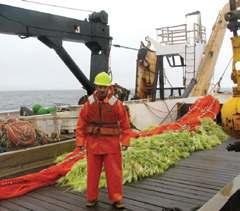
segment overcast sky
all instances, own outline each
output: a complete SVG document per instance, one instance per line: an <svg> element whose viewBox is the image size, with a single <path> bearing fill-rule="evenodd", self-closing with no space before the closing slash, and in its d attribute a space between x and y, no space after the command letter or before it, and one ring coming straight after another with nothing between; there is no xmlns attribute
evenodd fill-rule
<svg viewBox="0 0 240 211"><path fill-rule="evenodd" d="M202 17L202 24L207 27L207 37L209 37L213 25L217 17L219 11L227 2L227 0L173 0L169 1L161 0L140 0L136 1L132 0L83 0L36 0L36 1L95 11L105 10L109 16L110 33L113 38L113 43L138 48L147 35L155 38L155 28L165 26L175 25L185 23L185 14L193 11L200 10ZM21 39L15 36L4 35L0 34L0 90L25 90L58 89L78 89L82 87L77 80L53 51L41 43L36 38ZM112 47L110 61L114 81L128 88L135 86L136 64L137 52L132 50L120 49ZM19 0L0 0L0 3L27 8L44 12L48 12L60 15L71 17L82 20L88 17L88 13L84 12L63 9L37 5ZM64 46L85 74L89 77L90 59L90 52L83 44L79 43L64 42ZM216 67L216 72L213 80L217 81L224 70L231 56L230 33L228 32L225 37L225 41L222 48ZM230 67L222 82L222 86L231 87L232 83L230 77Z"/></svg>

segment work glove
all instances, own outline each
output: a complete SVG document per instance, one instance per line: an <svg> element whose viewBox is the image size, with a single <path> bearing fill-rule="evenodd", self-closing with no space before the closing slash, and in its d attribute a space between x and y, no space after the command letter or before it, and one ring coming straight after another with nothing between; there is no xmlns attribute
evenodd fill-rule
<svg viewBox="0 0 240 211"><path fill-rule="evenodd" d="M227 151L231 151L240 152L240 142L234 142L236 143L228 144L226 147Z"/></svg>
<svg viewBox="0 0 240 211"><path fill-rule="evenodd" d="M122 145L121 148L122 151L126 151L128 148L128 146L126 145Z"/></svg>

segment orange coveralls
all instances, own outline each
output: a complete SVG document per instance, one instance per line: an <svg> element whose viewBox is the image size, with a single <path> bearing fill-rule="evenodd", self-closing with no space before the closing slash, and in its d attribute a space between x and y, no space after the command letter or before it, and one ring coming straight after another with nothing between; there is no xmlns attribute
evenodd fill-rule
<svg viewBox="0 0 240 211"><path fill-rule="evenodd" d="M85 146L87 150L87 200L90 201L98 199L99 189L99 180L103 165L106 173L107 185L109 199L113 202L122 200L123 195L122 186L122 171L121 144L128 146L131 132L127 111L125 109L121 101L114 96L107 96L103 101L99 101L95 95L95 93L88 98L88 100L80 111L76 131L76 146Z"/></svg>

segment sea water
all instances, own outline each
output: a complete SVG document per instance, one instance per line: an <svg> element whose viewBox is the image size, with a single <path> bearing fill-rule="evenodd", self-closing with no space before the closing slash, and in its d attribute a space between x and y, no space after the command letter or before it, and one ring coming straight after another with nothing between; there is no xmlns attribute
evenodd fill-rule
<svg viewBox="0 0 240 211"><path fill-rule="evenodd" d="M25 106L30 108L35 104L39 104L44 106L65 105L76 105L78 104L78 100L84 95L84 91L82 90L40 90L36 91L0 91L0 111L11 110L19 110L21 106Z"/></svg>
<svg viewBox="0 0 240 211"><path fill-rule="evenodd" d="M79 100L82 96L86 94L86 91L82 90L39 90L37 91L0 91L0 111L13 110L19 110L21 106L25 106L30 108L35 104L40 104L43 106L47 106L70 105L77 105ZM220 89L220 91L227 92L231 92L232 87L225 87ZM134 95L134 90L131 90L130 96L130 100ZM168 89L165 93L165 97L169 97L169 91ZM157 96L158 98L159 96L159 92Z"/></svg>

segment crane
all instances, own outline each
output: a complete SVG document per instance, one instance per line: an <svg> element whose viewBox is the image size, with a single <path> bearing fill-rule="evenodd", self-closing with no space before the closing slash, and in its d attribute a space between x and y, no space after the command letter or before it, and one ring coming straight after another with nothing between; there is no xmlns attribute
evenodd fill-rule
<svg viewBox="0 0 240 211"><path fill-rule="evenodd" d="M230 31L233 32L233 36L231 39L233 53L232 70L231 78L234 84L233 91L233 96L224 103L221 112L223 126L226 131L227 132L232 135L238 137L240 136L240 36L238 35L238 31L240 28L240 10L237 10L238 5L239 6L235 0L230 0L229 3L230 7L230 11L229 12L225 14L225 18L228 23L227 26Z"/></svg>
<svg viewBox="0 0 240 211"><path fill-rule="evenodd" d="M234 0L224 5L224 6L218 15L214 25L212 29L212 32L206 46L199 66L196 81L197 81L196 85L192 88L191 95L194 96L202 96L207 94L210 86L210 82L212 78L214 72L214 68L216 63L225 34L227 26L228 25L226 20L225 19L225 14L227 14L232 8L240 6L240 0Z"/></svg>
<svg viewBox="0 0 240 211"><path fill-rule="evenodd" d="M112 39L109 34L108 15L105 11L95 12L89 15L88 19L83 20L79 20L51 14L20 8L2 4L0 4L0 33L11 35L17 35L21 38L35 37L40 41L50 48L53 49L83 86L89 95L94 91L94 87L93 82L95 75L104 70L108 72L108 63L111 46L111 41ZM91 54L90 81L84 74L71 57L62 45L63 41L82 42L91 50Z"/></svg>

